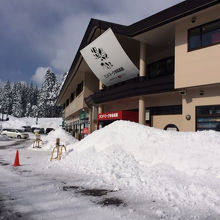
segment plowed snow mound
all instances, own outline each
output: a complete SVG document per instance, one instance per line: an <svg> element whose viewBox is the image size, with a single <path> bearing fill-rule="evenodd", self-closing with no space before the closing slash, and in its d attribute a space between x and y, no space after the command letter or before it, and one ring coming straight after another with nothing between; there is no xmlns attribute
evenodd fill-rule
<svg viewBox="0 0 220 220"><path fill-rule="evenodd" d="M60 138L60 143L61 145L65 145L67 148L68 151L72 145L73 144L79 141L72 136L66 132L61 128L57 128L56 130L49 132L47 136L42 136L42 142L43 144L41 146L42 148L36 150L52 150L54 147L56 142L56 138ZM32 147L33 146L29 147L32 148Z"/></svg>
<svg viewBox="0 0 220 220"><path fill-rule="evenodd" d="M74 151L65 160L71 164L75 163L73 158L78 157L83 168L84 162L86 166L95 166L94 168L102 167L101 169L109 164L115 165L121 162L120 166L124 166L130 159L134 160L136 164L143 165L148 167L160 164L165 164L171 166L177 170L186 172L195 175L202 173L207 172L220 176L220 133L214 131L192 132L185 132L165 131L141 125L136 123L125 121L116 121L108 126L92 133L87 137L81 141L73 145ZM96 158L100 156L106 159L98 161ZM126 158L121 158L123 154ZM85 154L89 154L86 157Z"/></svg>
<svg viewBox="0 0 220 220"><path fill-rule="evenodd" d="M54 166L55 170L64 169L64 172L72 172L72 177L76 174L89 176L89 180L85 182L90 188L99 186L102 187L106 185L125 193L130 192L126 195L126 199L131 196L133 204L139 204L139 197L143 198L148 201L144 207L156 211L159 219L204 219L204 215L212 219L219 219L220 201L220 186L219 182L220 172L220 133L212 131L200 132L183 132L165 131L125 121L117 121L104 128L94 132L84 139L71 146L74 150L70 152L59 161L54 162L49 166Z"/></svg>

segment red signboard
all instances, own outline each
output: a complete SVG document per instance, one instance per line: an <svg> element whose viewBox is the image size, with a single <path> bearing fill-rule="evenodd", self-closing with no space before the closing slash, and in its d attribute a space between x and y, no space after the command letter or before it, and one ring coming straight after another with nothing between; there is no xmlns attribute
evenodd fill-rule
<svg viewBox="0 0 220 220"><path fill-rule="evenodd" d="M115 112L110 112L102 113L98 114L98 120L112 120L121 119L122 113L121 115L121 111L113 111Z"/></svg>
<svg viewBox="0 0 220 220"><path fill-rule="evenodd" d="M126 120L136 122L138 122L138 112L136 111L126 111L123 110L119 111L107 112L98 114L97 119L97 127L99 130L100 126L103 127L116 120Z"/></svg>
<svg viewBox="0 0 220 220"><path fill-rule="evenodd" d="M82 132L84 134L89 134L89 129L88 128L84 128Z"/></svg>

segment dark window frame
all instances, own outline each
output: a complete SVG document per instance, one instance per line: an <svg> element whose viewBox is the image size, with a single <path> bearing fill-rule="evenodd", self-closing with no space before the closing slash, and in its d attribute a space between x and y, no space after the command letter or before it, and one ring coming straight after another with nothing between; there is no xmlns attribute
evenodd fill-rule
<svg viewBox="0 0 220 220"><path fill-rule="evenodd" d="M75 92L75 97L79 96L81 93L82 91L83 93L84 85L83 81L81 81L77 86Z"/></svg>
<svg viewBox="0 0 220 220"><path fill-rule="evenodd" d="M220 19L217 19L215 20L201 25L188 29L187 34L187 39L188 37L187 41L188 45L187 44L188 52L189 52L205 48L212 46L214 46L220 44L220 42L214 43L209 45L203 46L202 43L202 28L207 25L220 21ZM192 49L190 49L189 45L189 41L190 37L189 34L191 30L197 29L198 27L200 30L200 47Z"/></svg>
<svg viewBox="0 0 220 220"><path fill-rule="evenodd" d="M174 75L175 69L175 57L173 56L168 56L170 57L166 57L151 63L147 64L146 63L147 72L148 70L147 74L147 78L149 79L153 79L169 75ZM160 68L160 70L165 72L165 74L161 74L153 76L152 74L153 73L149 71L152 70L152 66L154 65L158 65L163 67L163 66L166 68ZM167 61L170 60L171 60L171 65L173 65L173 69L172 73L169 73L168 69L167 68Z"/></svg>
<svg viewBox="0 0 220 220"><path fill-rule="evenodd" d="M65 106L67 107L69 104L69 99L67 99L66 102Z"/></svg>
<svg viewBox="0 0 220 220"><path fill-rule="evenodd" d="M75 92L72 92L70 98L70 104L75 98Z"/></svg>
<svg viewBox="0 0 220 220"><path fill-rule="evenodd" d="M196 118L195 123L195 127L196 131L199 131L198 127L198 123L202 123L200 122L198 122L198 120L199 116L203 116L209 118L207 117L211 117L211 113L210 115L206 114L200 114L198 113L199 109L199 108L204 107L211 107L215 108L216 107L220 107L220 105L218 104L214 104L216 105L201 105L195 106L195 118L196 116L195 120ZM212 114L212 116L216 116L216 114ZM205 123L211 123L209 122L202 122ZM205 130L210 130L210 129L202 129ZM212 130L214 129L211 129L211 131Z"/></svg>

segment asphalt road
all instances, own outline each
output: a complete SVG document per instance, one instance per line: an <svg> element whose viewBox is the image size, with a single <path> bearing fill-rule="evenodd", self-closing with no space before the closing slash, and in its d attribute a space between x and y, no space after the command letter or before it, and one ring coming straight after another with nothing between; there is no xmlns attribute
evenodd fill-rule
<svg viewBox="0 0 220 220"><path fill-rule="evenodd" d="M4 143L5 142L5 143L6 144L1 146L0 144L0 149L7 149L12 146L17 146L25 142L30 141L29 139L20 139L22 140L17 140L15 143L13 140L13 143L11 143L7 141L2 141L0 141Z"/></svg>

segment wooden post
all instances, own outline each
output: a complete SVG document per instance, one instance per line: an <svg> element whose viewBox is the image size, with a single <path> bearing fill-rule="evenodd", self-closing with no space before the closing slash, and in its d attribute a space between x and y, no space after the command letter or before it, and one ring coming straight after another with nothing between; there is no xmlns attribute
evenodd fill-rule
<svg viewBox="0 0 220 220"><path fill-rule="evenodd" d="M60 144L60 138L56 138L56 146L59 146Z"/></svg>

